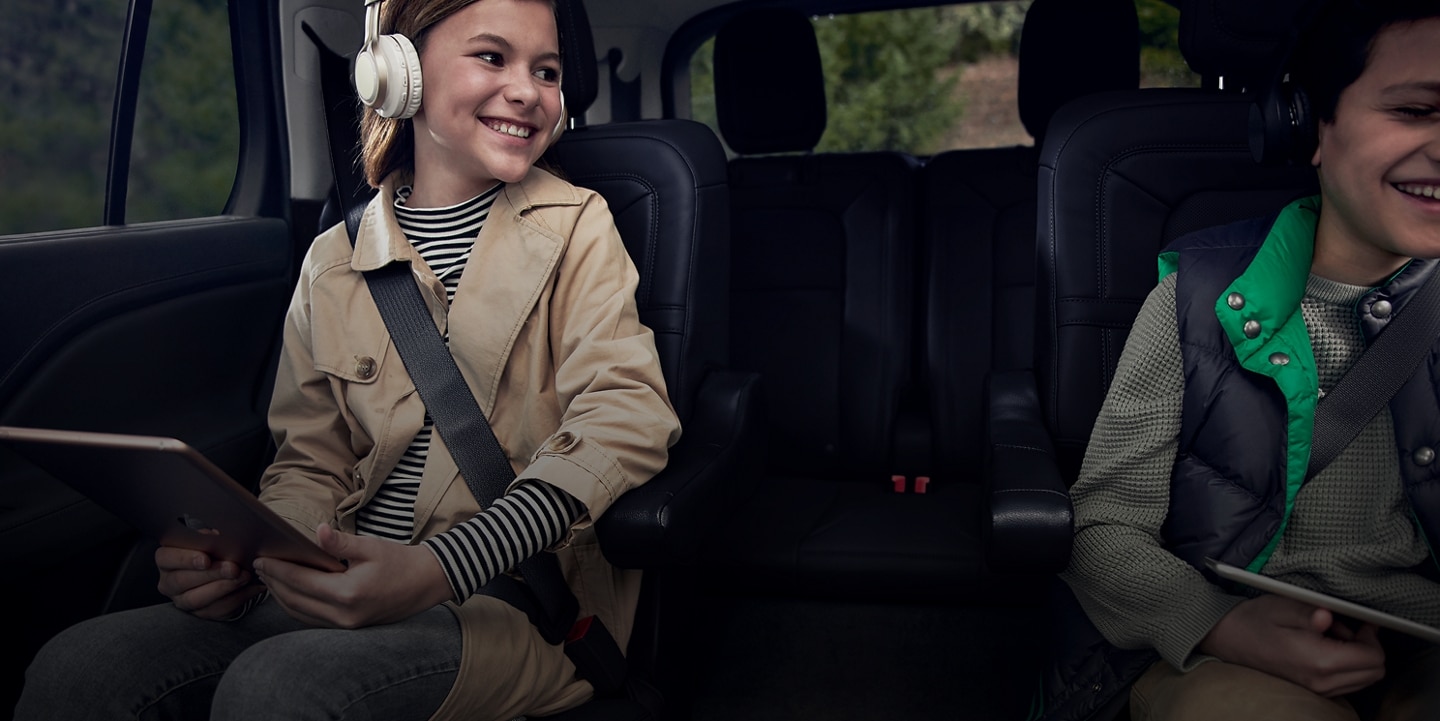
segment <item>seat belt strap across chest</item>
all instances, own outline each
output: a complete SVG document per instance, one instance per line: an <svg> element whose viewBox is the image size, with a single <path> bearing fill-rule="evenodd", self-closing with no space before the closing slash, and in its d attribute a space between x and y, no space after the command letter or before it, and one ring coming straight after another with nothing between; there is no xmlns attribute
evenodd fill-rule
<svg viewBox="0 0 1440 721"><path fill-rule="evenodd" d="M1339 455L1412 376L1440 335L1440 268L1431 268L1428 277L1401 311L1393 317L1371 345L1316 406L1310 458L1307 470L1307 479L1317 474Z"/></svg>

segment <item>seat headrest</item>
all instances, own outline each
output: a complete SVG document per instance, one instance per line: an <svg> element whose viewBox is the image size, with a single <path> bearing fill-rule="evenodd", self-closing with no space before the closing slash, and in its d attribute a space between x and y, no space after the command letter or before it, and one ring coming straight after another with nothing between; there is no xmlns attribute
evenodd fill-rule
<svg viewBox="0 0 1440 721"><path fill-rule="evenodd" d="M572 118L581 118L598 96L598 71L592 31L582 0L557 0L556 12L562 58L562 80L566 109Z"/></svg>
<svg viewBox="0 0 1440 721"><path fill-rule="evenodd" d="M808 18L798 11L776 8L752 8L733 17L717 33L714 46L714 74L717 117L722 135L732 149L741 154L809 151L819 142L827 122L824 80L815 32Z"/></svg>
<svg viewBox="0 0 1440 721"><path fill-rule="evenodd" d="M1182 0L1179 41L1181 52L1193 70L1205 76L1225 77L1227 88L1258 88L1267 86L1278 70L1303 18L1311 14L1319 2L1312 0Z"/></svg>
<svg viewBox="0 0 1440 721"><path fill-rule="evenodd" d="M1038 144L1055 110L1077 98L1104 91L1134 89L1139 87L1139 23L1133 0L1035 0L1027 11L1022 28L1019 56L1018 103L1022 123Z"/></svg>

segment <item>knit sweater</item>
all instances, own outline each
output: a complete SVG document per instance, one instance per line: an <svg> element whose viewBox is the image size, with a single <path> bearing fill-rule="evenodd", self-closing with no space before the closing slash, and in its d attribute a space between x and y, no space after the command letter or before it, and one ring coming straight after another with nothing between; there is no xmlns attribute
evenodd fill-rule
<svg viewBox="0 0 1440 721"><path fill-rule="evenodd" d="M1211 658L1195 652L1196 645L1232 607L1245 599L1208 582L1196 569L1162 548L1161 529L1168 511L1170 478L1180 433L1184 379L1175 308L1175 277L1172 273L1149 295L1134 325L1093 432L1079 479L1072 489L1077 533L1071 563L1062 576L1071 586L1085 611L1108 641L1124 648L1151 647L1174 666L1186 671ZM1282 539L1262 570L1267 575L1428 624L1440 625L1440 586L1413 571L1430 560L1428 550L1414 523L1401 486L1391 416L1387 409L1379 414L1329 466L1302 487ZM1314 350L1321 391L1334 386L1366 346L1354 314L1354 305L1369 289L1310 276L1301 308Z"/></svg>

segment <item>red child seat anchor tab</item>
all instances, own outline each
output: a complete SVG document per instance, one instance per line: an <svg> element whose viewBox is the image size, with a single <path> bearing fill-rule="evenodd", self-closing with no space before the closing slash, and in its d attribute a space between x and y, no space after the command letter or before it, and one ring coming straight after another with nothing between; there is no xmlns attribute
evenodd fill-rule
<svg viewBox="0 0 1440 721"><path fill-rule="evenodd" d="M909 480L908 476L901 474L895 474L890 477L891 484L895 493L903 494L909 491ZM930 482L930 477L926 476L916 476L914 480L913 492L917 494L926 494L928 490L928 485Z"/></svg>

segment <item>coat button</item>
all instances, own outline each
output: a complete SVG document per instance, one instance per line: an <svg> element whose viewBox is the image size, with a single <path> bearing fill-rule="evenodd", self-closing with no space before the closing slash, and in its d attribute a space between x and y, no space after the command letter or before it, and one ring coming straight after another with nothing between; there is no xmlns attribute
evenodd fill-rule
<svg viewBox="0 0 1440 721"><path fill-rule="evenodd" d="M1272 365L1281 366L1288 365L1290 358L1286 353L1276 352L1269 355L1269 361Z"/></svg>
<svg viewBox="0 0 1440 721"><path fill-rule="evenodd" d="M357 358L355 369L356 375L361 379L368 379L372 377L376 370L376 362L372 357L366 356Z"/></svg>
<svg viewBox="0 0 1440 721"><path fill-rule="evenodd" d="M1237 292L1232 292L1227 297L1227 305L1233 310L1242 310L1245 306L1245 299L1243 295Z"/></svg>
<svg viewBox="0 0 1440 721"><path fill-rule="evenodd" d="M544 445L544 450L553 453L564 453L572 449L578 442L578 437L573 433L569 431L561 431L549 439Z"/></svg>
<svg viewBox="0 0 1440 721"><path fill-rule="evenodd" d="M1253 339L1259 336L1261 332L1261 327L1258 321L1252 320L1245 322L1242 329L1245 336L1250 339Z"/></svg>
<svg viewBox="0 0 1440 721"><path fill-rule="evenodd" d="M1383 300L1379 300L1372 304L1370 311L1371 315L1376 318L1387 318L1393 313L1393 306L1389 301Z"/></svg>
<svg viewBox="0 0 1440 721"><path fill-rule="evenodd" d="M1429 466L1435 459L1435 451L1429 447L1421 447L1413 452L1413 459L1416 464L1420 466Z"/></svg>

